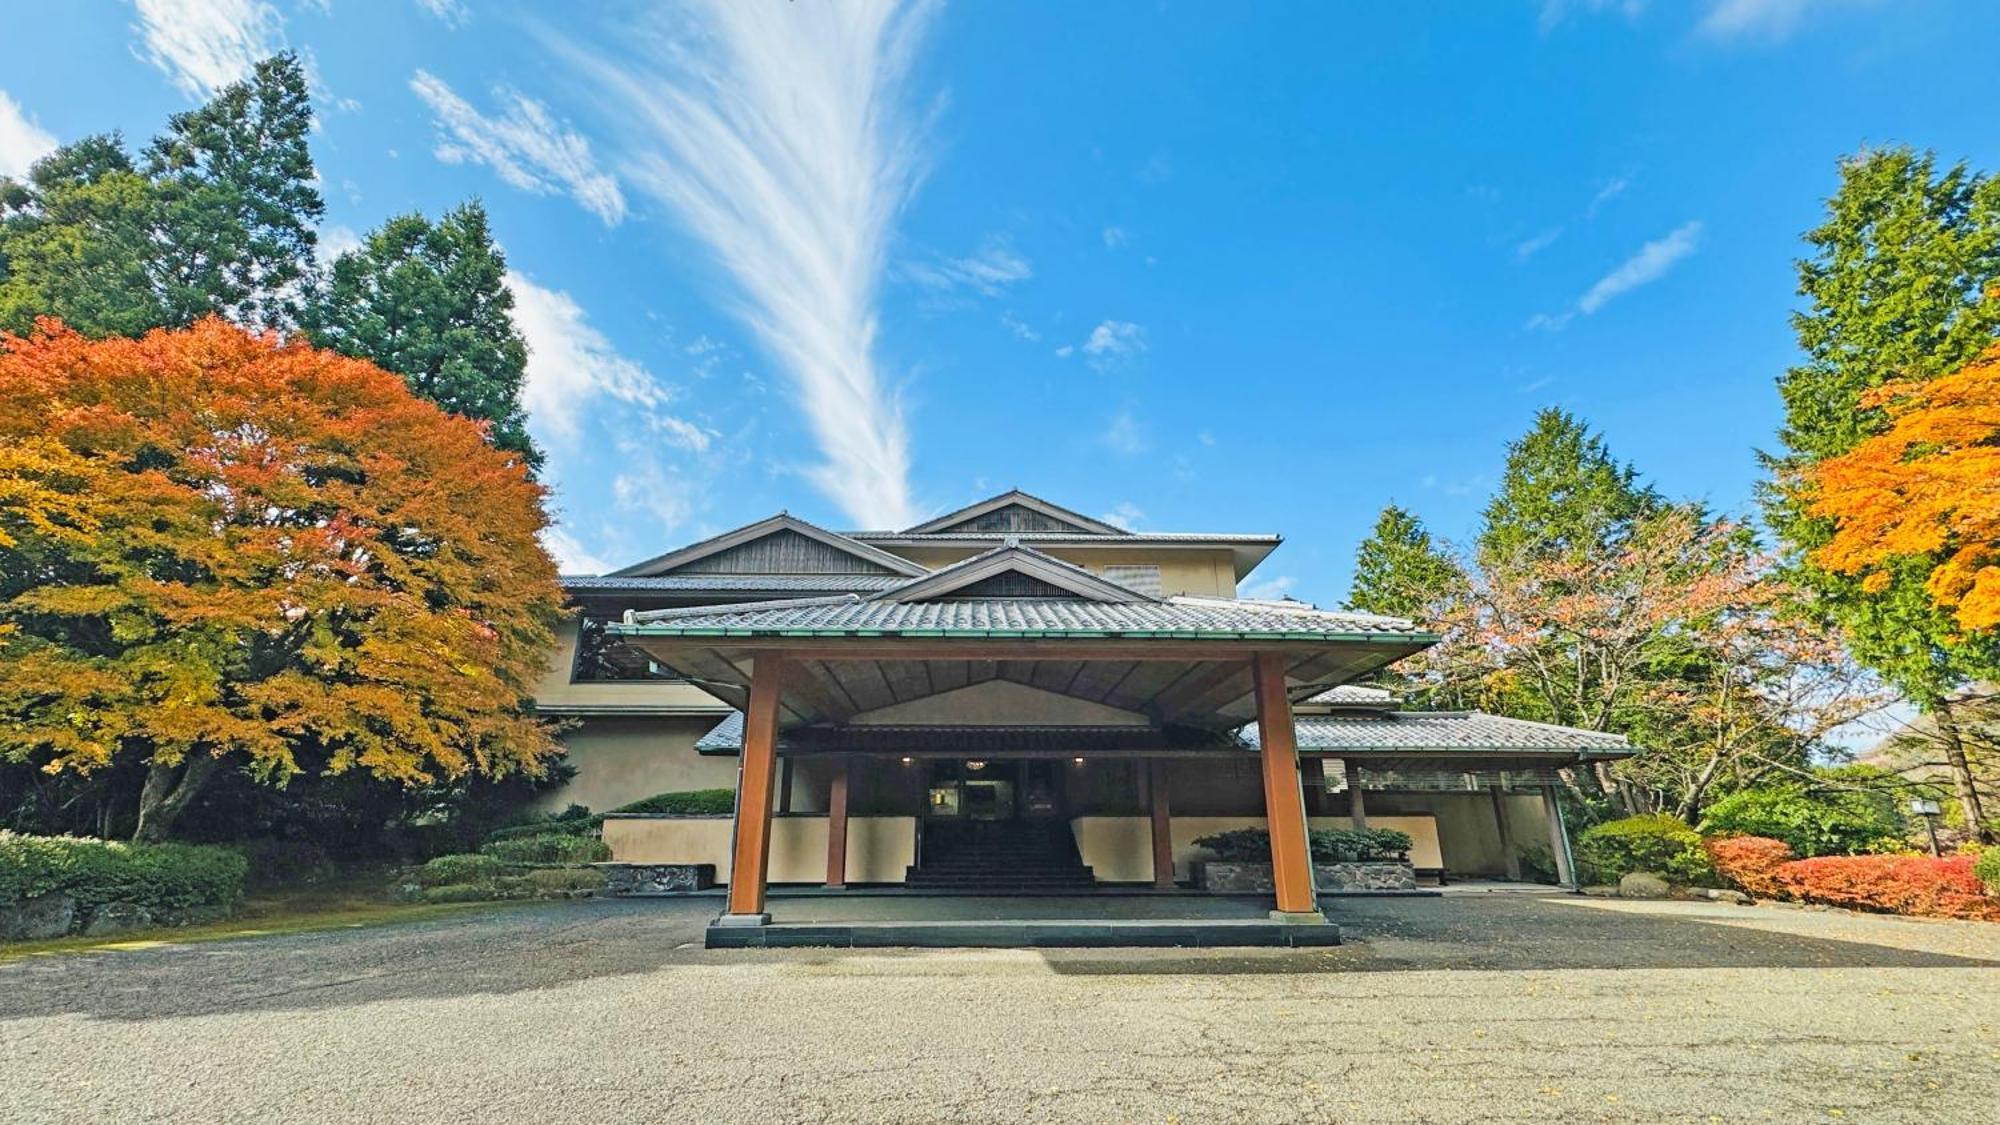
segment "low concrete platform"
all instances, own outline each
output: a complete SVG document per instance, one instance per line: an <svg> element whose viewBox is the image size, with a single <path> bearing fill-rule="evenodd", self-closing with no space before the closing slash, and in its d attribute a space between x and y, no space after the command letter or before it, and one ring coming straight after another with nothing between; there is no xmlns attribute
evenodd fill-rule
<svg viewBox="0 0 2000 1125"><path fill-rule="evenodd" d="M776 922L761 926L710 925L705 932L707 949L832 947L849 948L1118 948L1326 947L1341 944L1340 927L1331 923L1306 923L1213 918L1207 919L1080 919L928 921Z"/></svg>

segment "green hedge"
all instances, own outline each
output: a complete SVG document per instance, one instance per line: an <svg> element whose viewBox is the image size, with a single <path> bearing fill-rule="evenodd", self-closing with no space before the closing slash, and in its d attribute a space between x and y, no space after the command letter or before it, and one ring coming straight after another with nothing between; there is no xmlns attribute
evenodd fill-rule
<svg viewBox="0 0 2000 1125"><path fill-rule="evenodd" d="M1801 784L1741 790L1720 799L1708 807L1699 827L1703 835L1721 837L1757 836L1782 840L1800 857L1847 855L1900 850L1907 827L1892 793L1831 789L1809 789Z"/></svg>
<svg viewBox="0 0 2000 1125"><path fill-rule="evenodd" d="M1991 895L2000 896L2000 845L1984 848L1978 857L1972 869L1974 876L1980 880Z"/></svg>
<svg viewBox="0 0 2000 1125"><path fill-rule="evenodd" d="M610 849L601 839L585 836L547 834L488 841L481 849L481 854L512 864L580 864L608 861L611 857Z"/></svg>
<svg viewBox="0 0 2000 1125"><path fill-rule="evenodd" d="M1671 882L1686 885L1712 885L1715 881L1714 866L1698 832L1677 818L1660 814L1647 814L1601 823L1586 830L1578 839L1575 855L1588 881L1613 884L1632 872L1660 874Z"/></svg>
<svg viewBox="0 0 2000 1125"><path fill-rule="evenodd" d="M505 874L509 867L507 863L493 856L481 854L452 854L435 857L420 867L415 874L415 882L420 886L428 888L475 883L495 879Z"/></svg>
<svg viewBox="0 0 2000 1125"><path fill-rule="evenodd" d="M1392 829L1313 829L1308 834L1312 859L1317 863L1354 862L1397 860L1405 858L1414 841L1408 834ZM1194 843L1212 852L1222 861L1253 863L1272 862L1268 833L1265 829L1245 828L1197 838Z"/></svg>
<svg viewBox="0 0 2000 1125"><path fill-rule="evenodd" d="M109 903L133 904L161 917L192 911L221 911L233 907L241 898L248 864L240 854L226 848L177 844L142 845L88 838L28 836L0 830L0 902L19 901L58 891L69 895L82 906L92 907Z"/></svg>
<svg viewBox="0 0 2000 1125"><path fill-rule="evenodd" d="M707 789L663 793L614 809L612 813L641 814L698 815L728 815L734 813L735 791L728 788Z"/></svg>

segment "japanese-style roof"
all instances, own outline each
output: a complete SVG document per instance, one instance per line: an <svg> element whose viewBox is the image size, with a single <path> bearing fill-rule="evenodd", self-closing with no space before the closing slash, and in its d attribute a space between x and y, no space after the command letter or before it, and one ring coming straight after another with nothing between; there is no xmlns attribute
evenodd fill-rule
<svg viewBox="0 0 2000 1125"><path fill-rule="evenodd" d="M1398 705L1397 697L1389 690L1358 685L1341 685L1313 695L1302 701L1299 707L1316 706L1332 708L1392 709Z"/></svg>
<svg viewBox="0 0 2000 1125"><path fill-rule="evenodd" d="M1478 712L1394 712L1349 716L1296 716L1295 729L1300 752L1402 759L1453 758L1613 758L1629 756L1634 750L1622 736L1524 721ZM1260 744L1255 723L1231 733L1181 727L1045 726L959 726L955 725L810 727L781 732L780 748L789 752L873 751L948 755L1104 752L1122 750L1253 750ZM743 715L734 711L696 743L704 754L740 753Z"/></svg>
<svg viewBox="0 0 2000 1125"><path fill-rule="evenodd" d="M918 576L928 573L925 567L879 548L782 513L613 572L612 577L656 576L699 566L708 573L768 574L831 573L871 573L889 575ZM782 564L782 552L769 553L778 557L758 560L746 550L761 541L800 545L813 549L819 557L805 564ZM826 567L827 560L843 561L847 566ZM741 563L730 563L731 556L744 559Z"/></svg>
<svg viewBox="0 0 2000 1125"><path fill-rule="evenodd" d="M1080 533L1097 536L1124 536L1130 534L1127 530L1015 489L964 507L906 529L905 534L963 531L987 534L1014 534L1037 531Z"/></svg>
<svg viewBox="0 0 2000 1125"><path fill-rule="evenodd" d="M627 577L611 576L564 576L559 580L566 590L581 592L603 591L608 592L714 593L762 592L785 593L872 592L907 584L911 577L897 574L859 574L743 575L700 574Z"/></svg>
<svg viewBox="0 0 2000 1125"><path fill-rule="evenodd" d="M1595 757L1624 757L1633 752L1628 740L1619 735L1539 723L1478 712L1385 711L1353 714L1299 715L1294 718L1297 741L1300 751L1339 752L1482 754L1500 752L1567 754ZM1258 729L1254 723L1237 732L1247 746L1258 746Z"/></svg>

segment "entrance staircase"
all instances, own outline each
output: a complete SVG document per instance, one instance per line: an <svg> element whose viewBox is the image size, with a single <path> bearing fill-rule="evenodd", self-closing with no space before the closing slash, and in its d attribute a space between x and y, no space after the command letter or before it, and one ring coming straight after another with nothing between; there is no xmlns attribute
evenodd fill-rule
<svg viewBox="0 0 2000 1125"><path fill-rule="evenodd" d="M1093 870L1082 863L1069 824L1063 820L1045 821L1010 820L951 822L933 820L926 823L919 863L908 868L904 885L913 890L966 891L1027 894L1095 886Z"/></svg>

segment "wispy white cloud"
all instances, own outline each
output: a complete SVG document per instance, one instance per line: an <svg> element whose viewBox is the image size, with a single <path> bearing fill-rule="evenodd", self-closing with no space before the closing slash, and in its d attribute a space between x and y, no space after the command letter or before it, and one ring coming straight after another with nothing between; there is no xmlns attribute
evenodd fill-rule
<svg viewBox="0 0 2000 1125"><path fill-rule="evenodd" d="M1645 10L1646 0L1543 0L1538 17L1538 28L1544 35L1565 22L1571 15L1580 13L1591 14L1606 12L1616 12L1628 19L1635 19Z"/></svg>
<svg viewBox="0 0 2000 1125"><path fill-rule="evenodd" d="M1029 342L1039 342L1042 338L1042 334L1031 325L1009 311L1001 315L1000 320L1001 324L1020 339Z"/></svg>
<svg viewBox="0 0 2000 1125"><path fill-rule="evenodd" d="M349 226L342 224L327 224L319 229L316 250L323 264L329 265L343 254L360 249L364 243L362 237Z"/></svg>
<svg viewBox="0 0 2000 1125"><path fill-rule="evenodd" d="M429 14L453 28L463 26L469 17L470 12L462 0L414 0L417 4Z"/></svg>
<svg viewBox="0 0 2000 1125"><path fill-rule="evenodd" d="M266 0L133 0L137 19L133 26L141 41L135 52L166 74L176 87L189 97L202 97L249 75L256 62L285 48L284 19Z"/></svg>
<svg viewBox="0 0 2000 1125"><path fill-rule="evenodd" d="M693 498L697 486L687 479L656 464L648 464L618 475L613 480L613 499L617 508L646 515L654 524L649 530L656 534L669 533L687 521L694 509Z"/></svg>
<svg viewBox="0 0 2000 1125"><path fill-rule="evenodd" d="M1557 225L1520 242L1515 247L1515 256L1518 261L1526 261L1542 250L1555 243L1563 234L1563 228Z"/></svg>
<svg viewBox="0 0 2000 1125"><path fill-rule="evenodd" d="M1100 437L1105 445L1120 455L1133 456L1143 452L1151 445L1146 428L1129 409L1121 409L1111 419Z"/></svg>
<svg viewBox="0 0 2000 1125"><path fill-rule="evenodd" d="M0 89L0 176L23 178L33 163L57 147L56 138L42 127L21 108L6 91Z"/></svg>
<svg viewBox="0 0 2000 1125"><path fill-rule="evenodd" d="M529 356L522 398L531 432L538 442L557 453L577 443L591 407L600 400L614 402L626 411L625 418L669 446L691 453L706 453L714 438L714 433L667 410L675 394L642 365L620 353L568 293L542 286L517 271L509 270L506 281L515 298L515 320L528 344Z"/></svg>
<svg viewBox="0 0 2000 1125"><path fill-rule="evenodd" d="M1107 369L1144 351L1147 345L1144 328L1136 323L1108 319L1098 323L1080 347L1081 351L1092 364L1100 369ZM1072 353L1072 347L1059 348L1057 355L1065 357Z"/></svg>
<svg viewBox="0 0 2000 1125"><path fill-rule="evenodd" d="M791 380L825 461L809 470L810 480L864 526L903 526L915 521L903 409L873 357L879 292L893 220L921 177L921 129L908 104L907 78L936 5L875 0L795 5L703 0L688 11L662 12L618 32L629 53L594 52L557 38L556 47L603 83L611 94L606 110L635 130L626 164L629 181L672 207L737 282L740 314Z"/></svg>
<svg viewBox="0 0 2000 1125"><path fill-rule="evenodd" d="M1254 600L1279 600L1285 598L1296 585L1297 579L1291 575L1279 575L1254 581L1240 589L1239 597Z"/></svg>
<svg viewBox="0 0 2000 1125"><path fill-rule="evenodd" d="M1101 521L1126 530L1135 530L1143 524L1147 515L1133 503L1128 500L1120 503L1111 510L1099 516Z"/></svg>
<svg viewBox="0 0 2000 1125"><path fill-rule="evenodd" d="M1809 7L1807 0L1712 0L1709 9L1697 26L1698 34L1720 40L1779 42L1789 37L1798 27Z"/></svg>
<svg viewBox="0 0 2000 1125"><path fill-rule="evenodd" d="M504 86L494 92L504 107L498 115L483 114L432 73L419 69L410 82L411 89L430 107L441 136L433 153L445 163L475 163L488 166L508 185L536 194L565 193L608 225L615 225L623 219L627 206L615 177L598 169L588 139L555 118L543 104Z"/></svg>
<svg viewBox="0 0 2000 1125"><path fill-rule="evenodd" d="M553 524L543 530L541 537L544 546L554 558L561 573L576 575L598 575L617 568L617 564L597 554L569 531L558 525Z"/></svg>
<svg viewBox="0 0 2000 1125"><path fill-rule="evenodd" d="M1620 175L1606 182L1593 196L1586 209L1585 215L1586 219L1593 219L1604 206L1624 193L1631 185L1631 177L1627 175Z"/></svg>
<svg viewBox="0 0 2000 1125"><path fill-rule="evenodd" d="M1032 264L1006 238L994 237L988 239L977 253L957 258L937 258L930 261L905 263L900 269L902 276L915 283L940 292L949 292L966 289L987 297L997 296L1009 287L1032 277Z"/></svg>
<svg viewBox="0 0 2000 1125"><path fill-rule="evenodd" d="M1122 227L1114 225L1104 228L1101 235L1104 246L1109 249L1116 249L1124 247L1129 241L1128 233Z"/></svg>
<svg viewBox="0 0 2000 1125"><path fill-rule="evenodd" d="M1553 314L1538 314L1527 323L1529 328L1559 330L1576 317L1592 315L1615 298L1659 279L1698 248L1703 226L1702 221L1694 220L1686 223L1663 237L1647 244L1596 282L1568 310Z"/></svg>

